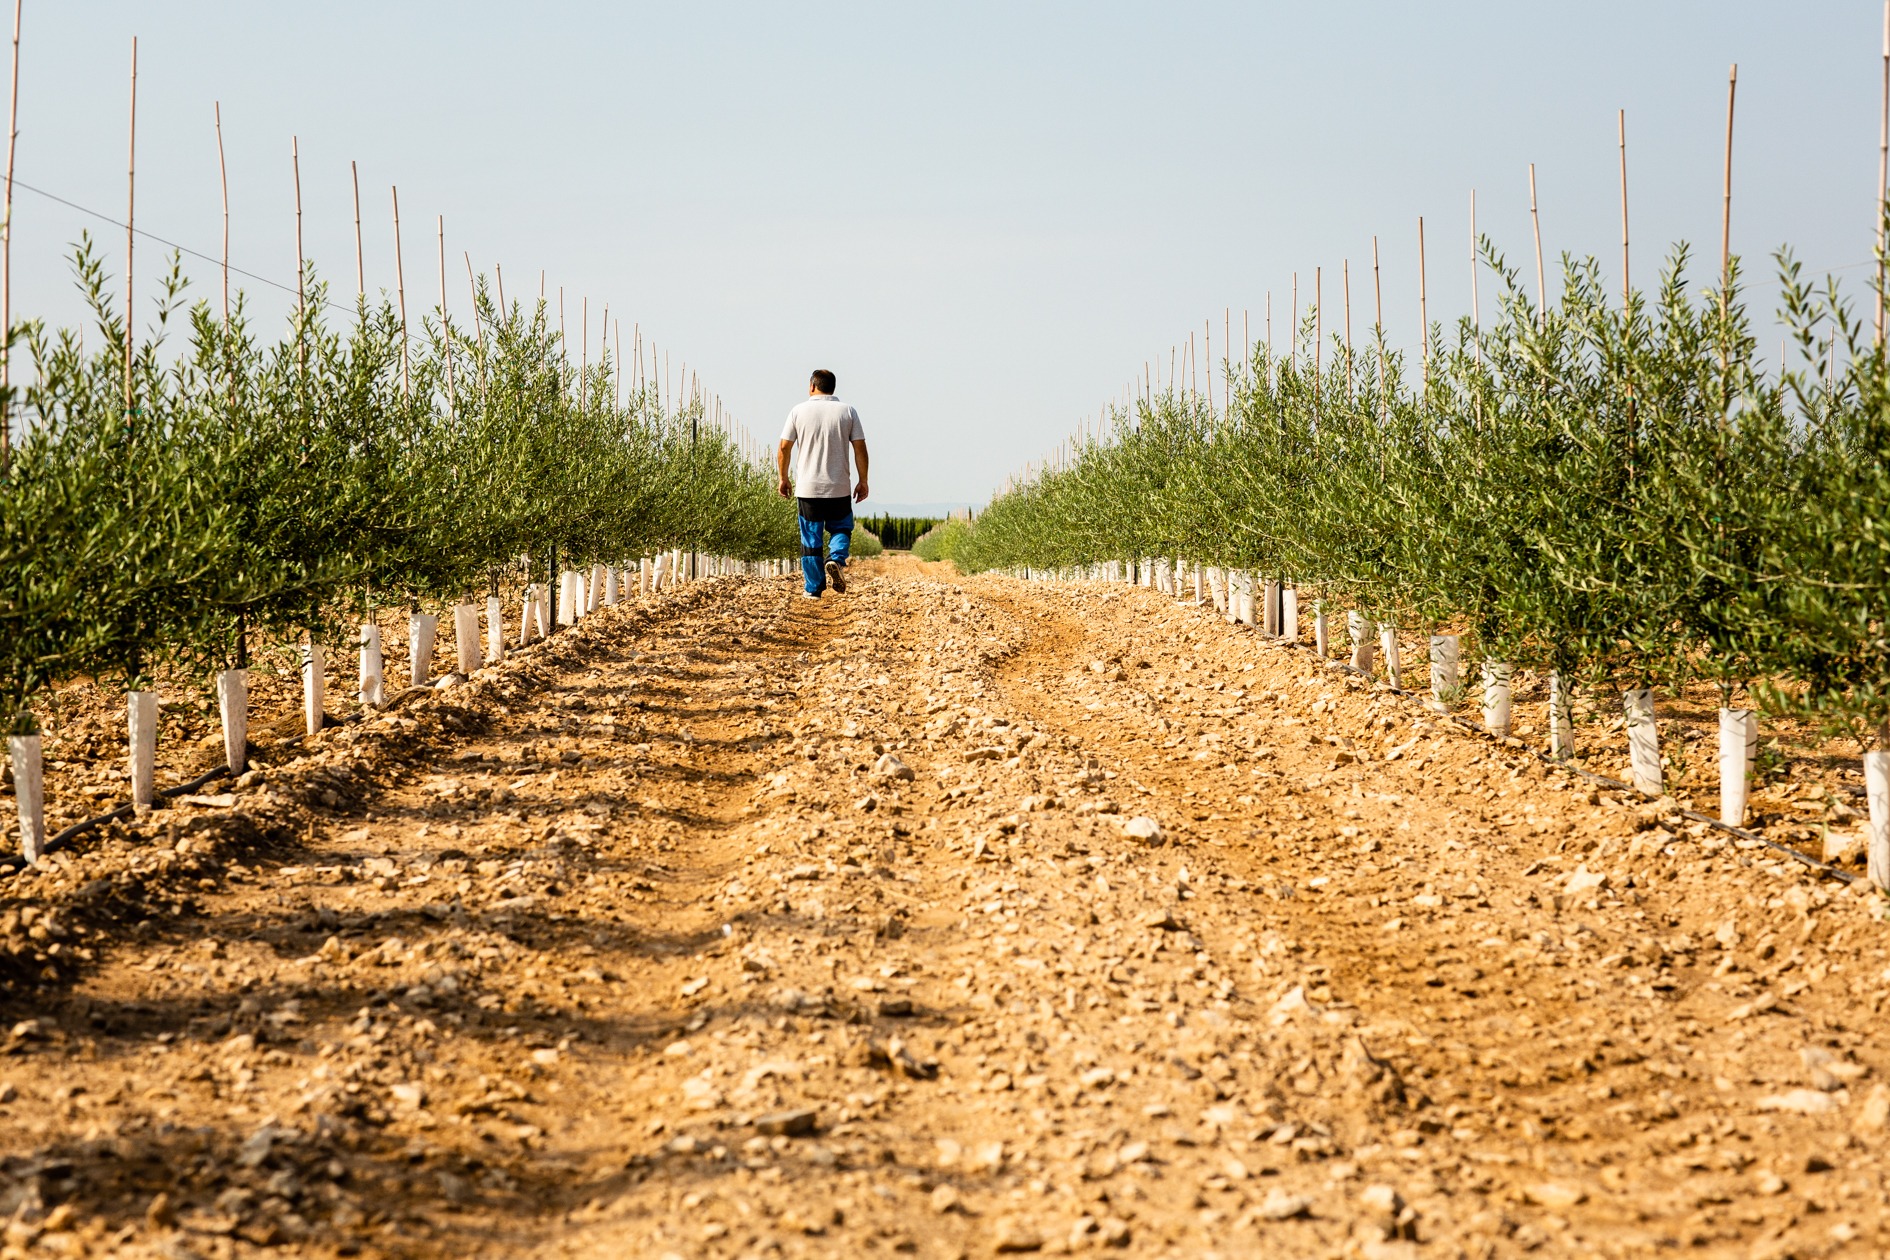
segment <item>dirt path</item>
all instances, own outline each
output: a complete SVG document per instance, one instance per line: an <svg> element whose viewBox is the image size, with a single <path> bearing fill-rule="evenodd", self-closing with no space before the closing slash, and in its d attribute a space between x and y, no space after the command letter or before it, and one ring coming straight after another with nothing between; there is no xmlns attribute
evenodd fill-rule
<svg viewBox="0 0 1890 1260"><path fill-rule="evenodd" d="M601 615L462 687L324 734L307 756L0 888L9 1035L0 1048L0 1209L3 1255L948 1256L1122 1248L1148 1256L1256 1255L1880 1255L1890 1246L1881 1158L1890 1099L1877 1027L1889 961L1874 899L1570 782L1518 750L1449 730L1418 704L1144 590L955 579L894 559L858 567L852 594L812 605L787 582L723 581Z"/></svg>

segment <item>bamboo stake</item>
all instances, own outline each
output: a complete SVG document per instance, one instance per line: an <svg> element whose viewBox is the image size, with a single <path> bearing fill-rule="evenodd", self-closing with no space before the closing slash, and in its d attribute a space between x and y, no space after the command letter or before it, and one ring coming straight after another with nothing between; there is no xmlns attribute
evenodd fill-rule
<svg viewBox="0 0 1890 1260"><path fill-rule="evenodd" d="M1315 289L1313 307L1315 327L1315 349L1314 382L1315 399L1317 399L1322 375L1323 308L1322 295L1322 267L1315 266Z"/></svg>
<svg viewBox="0 0 1890 1260"><path fill-rule="evenodd" d="M226 334L229 326L229 235L230 221L228 196L227 168L220 116L220 102L213 102L213 116L219 163L222 215L221 262L221 280L222 322Z"/></svg>
<svg viewBox="0 0 1890 1260"><path fill-rule="evenodd" d="M392 191L393 220L396 249L397 295L401 332L401 377L403 401L411 398L407 327L407 315L404 285L404 268L399 217L397 186L390 186Z"/></svg>
<svg viewBox="0 0 1890 1260"><path fill-rule="evenodd" d="M1349 259L1342 259L1342 281L1344 324L1344 342L1346 358L1346 377L1348 399L1352 393L1352 371L1353 349L1351 326L1351 312L1349 282Z"/></svg>
<svg viewBox="0 0 1890 1260"><path fill-rule="evenodd" d="M1298 303L1297 272L1293 272L1292 281L1291 317L1289 349L1296 373L1298 369Z"/></svg>
<svg viewBox="0 0 1890 1260"><path fill-rule="evenodd" d="M12 197L17 129L18 79L22 0L16 0L12 47L12 70L9 106L4 208L0 210L0 476L6 475L10 460L11 395L10 390L10 258Z"/></svg>
<svg viewBox="0 0 1890 1260"><path fill-rule="evenodd" d="M364 252L358 176L358 162L351 160L351 177L352 181L357 263L357 301L364 301L365 295Z"/></svg>
<svg viewBox="0 0 1890 1260"><path fill-rule="evenodd" d="M1618 135L1621 199L1621 233L1623 276L1623 316L1628 313L1631 302L1627 165L1625 142L1625 110L1618 110Z"/></svg>
<svg viewBox="0 0 1890 1260"><path fill-rule="evenodd" d="M502 271L502 266L495 262L494 270L499 302L499 311L502 321L508 317L508 309L504 294Z"/></svg>
<svg viewBox="0 0 1890 1260"><path fill-rule="evenodd" d="M131 429L133 412L132 359L134 310L133 305L133 281L135 201L135 148L137 49L137 38L133 35L131 54L128 165L128 182L126 296L126 325L124 330L123 371L124 410L127 429Z"/></svg>
<svg viewBox="0 0 1890 1260"><path fill-rule="evenodd" d="M1204 354L1209 360L1207 375L1208 387L1207 391L1209 410L1213 412L1213 361L1211 345L1211 320L1204 321L1204 331L1203 336Z"/></svg>
<svg viewBox="0 0 1890 1260"><path fill-rule="evenodd" d="M1542 250L1535 175L1535 164L1530 163L1528 167L1530 194L1530 211L1534 236L1539 296L1538 323L1541 327L1546 321L1546 284Z"/></svg>
<svg viewBox="0 0 1890 1260"><path fill-rule="evenodd" d="M1720 302L1722 319L1728 311L1730 279L1730 210L1732 191L1732 157L1734 110L1736 92L1737 66L1734 62L1729 71L1727 103L1722 216L1722 265Z"/></svg>
<svg viewBox="0 0 1890 1260"><path fill-rule="evenodd" d="M1423 216L1418 217L1418 235L1420 274L1421 357L1422 381L1423 390L1427 394L1428 378L1429 323L1428 319L1426 253Z"/></svg>
<svg viewBox="0 0 1890 1260"><path fill-rule="evenodd" d="M1479 303L1480 271L1479 240L1476 228L1476 193L1473 188L1470 193L1470 257L1472 272L1471 292L1473 319L1473 338L1475 343L1477 366L1482 367L1482 356L1480 334L1480 307Z"/></svg>
<svg viewBox="0 0 1890 1260"><path fill-rule="evenodd" d="M303 214L299 172L299 138L292 135L292 168L295 199L298 317L297 337L298 347L298 367L306 372L306 299L304 275L305 270L303 232Z"/></svg>
<svg viewBox="0 0 1890 1260"><path fill-rule="evenodd" d="M1874 344L1881 349L1885 336L1885 253L1887 245L1885 237L1885 200L1890 188L1890 0L1886 0L1884 13L1882 51L1882 101L1880 123L1880 156L1876 203L1877 275L1877 297L1875 317ZM17 67L17 17L16 13L15 58Z"/></svg>
<svg viewBox="0 0 1890 1260"><path fill-rule="evenodd" d="M585 403L588 368L588 296L581 299L581 328L580 369L578 395L578 407L581 412Z"/></svg>
<svg viewBox="0 0 1890 1260"><path fill-rule="evenodd" d="M483 319L478 300L478 293L475 275L471 264L469 251L463 251L464 258L469 278L469 291L475 325L475 330L479 351L477 359L479 392L483 399L485 391L486 346Z"/></svg>
<svg viewBox="0 0 1890 1260"><path fill-rule="evenodd" d="M1374 298L1374 335L1377 352L1378 379L1381 404L1381 419L1388 418L1388 380L1385 361L1382 313L1382 289L1378 239L1375 233L1372 239Z"/></svg>
<svg viewBox="0 0 1890 1260"><path fill-rule="evenodd" d="M456 410L456 394L453 351L448 313L446 269L444 247L444 220L442 214L437 217L437 227L442 345L446 363L447 377L447 398L449 415Z"/></svg>
<svg viewBox="0 0 1890 1260"><path fill-rule="evenodd" d="M1223 410L1231 409L1232 381L1233 368L1231 350L1231 305L1224 308L1224 334L1223 343L1226 362L1224 367Z"/></svg>

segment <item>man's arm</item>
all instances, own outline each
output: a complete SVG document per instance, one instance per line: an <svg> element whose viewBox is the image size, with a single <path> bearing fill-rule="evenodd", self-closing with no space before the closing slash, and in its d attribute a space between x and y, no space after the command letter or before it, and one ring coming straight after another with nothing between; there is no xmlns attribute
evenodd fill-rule
<svg viewBox="0 0 1890 1260"><path fill-rule="evenodd" d="M792 439L782 439L779 444L777 452L778 485L777 490L779 495L784 498L793 497L789 477L790 456L794 443Z"/></svg>
<svg viewBox="0 0 1890 1260"><path fill-rule="evenodd" d="M851 443L857 474L857 482L854 493L854 501L863 502L869 495L868 476L869 459L866 441L862 439L853 439Z"/></svg>

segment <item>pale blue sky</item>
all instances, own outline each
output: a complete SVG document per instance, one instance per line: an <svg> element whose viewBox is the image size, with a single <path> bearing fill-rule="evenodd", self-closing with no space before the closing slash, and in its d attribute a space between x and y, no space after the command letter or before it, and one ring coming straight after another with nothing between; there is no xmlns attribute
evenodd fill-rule
<svg viewBox="0 0 1890 1260"><path fill-rule="evenodd" d="M1761 274L1779 243L1861 285L1872 249L1881 11L1875 3L1294 4L1228 3L683 4L157 3L27 0L17 177L118 217L123 213L128 40L140 36L138 225L214 255L220 231L211 102L222 101L238 267L294 282L290 135L300 136L307 250L340 289L352 288L354 252L348 160L360 162L369 289L393 284L388 184L400 184L410 303L438 300L434 215L445 213L452 302L465 314L464 249L482 269L504 265L508 291L564 284L573 337L580 296L619 314L694 366L756 434L770 440L814 365L834 368L873 438L877 503L983 499L1006 474L1041 454L1201 321L1251 308L1256 336L1269 288L1281 338L1292 272L1325 267L1327 328L1338 326L1340 261L1350 258L1355 329L1370 325L1370 238L1380 235L1386 321L1395 342L1417 339L1416 217L1426 216L1432 319L1468 309L1468 195L1478 189L1479 225L1531 273L1526 164L1536 162L1546 250L1597 254L1618 274L1615 109L1627 108L1636 277L1648 281L1670 241L1692 240L1708 274L1717 255L1726 67L1740 62L1733 240ZM77 319L63 253L86 219L22 191L14 215L15 313ZM144 243L138 268L145 293L163 251ZM198 294L215 297L215 268L190 262ZM123 235L101 229L118 270ZM262 310L286 308L250 284Z"/></svg>

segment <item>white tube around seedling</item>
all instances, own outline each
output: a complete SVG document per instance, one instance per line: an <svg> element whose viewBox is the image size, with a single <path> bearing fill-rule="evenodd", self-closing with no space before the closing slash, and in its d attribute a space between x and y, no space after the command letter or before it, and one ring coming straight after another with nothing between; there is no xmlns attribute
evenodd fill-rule
<svg viewBox="0 0 1890 1260"><path fill-rule="evenodd" d="M410 685L421 686L429 685L438 624L437 615L417 613L410 614L409 632L410 650Z"/></svg>
<svg viewBox="0 0 1890 1260"><path fill-rule="evenodd" d="M480 667L479 619L476 607L470 603L463 603L455 606L453 611L455 635L456 659L458 672L468 677Z"/></svg>
<svg viewBox="0 0 1890 1260"><path fill-rule="evenodd" d="M1751 768L1757 747L1758 731L1757 714L1751 711L1720 708L1719 716L1720 821L1731 826L1744 826L1748 798Z"/></svg>
<svg viewBox="0 0 1890 1260"><path fill-rule="evenodd" d="M588 593L587 612L594 613L604 605L606 588L609 581L609 567L601 564L593 564Z"/></svg>
<svg viewBox="0 0 1890 1260"><path fill-rule="evenodd" d="M364 624L360 627L359 650L359 676L358 699L363 707L377 708L385 703L384 656L381 627L374 624Z"/></svg>
<svg viewBox="0 0 1890 1260"><path fill-rule="evenodd" d="M488 664L500 663L504 655L503 612L501 598L494 595L487 598L486 605L486 646L485 659Z"/></svg>
<svg viewBox="0 0 1890 1260"><path fill-rule="evenodd" d="M324 718L325 696L325 669L323 651L321 645L310 642L303 645L303 665L305 734L312 736L321 730Z"/></svg>
<svg viewBox="0 0 1890 1260"><path fill-rule="evenodd" d="M1401 658L1396 628L1392 625L1381 623L1379 627L1381 650L1385 660L1388 681L1393 688L1401 687Z"/></svg>
<svg viewBox="0 0 1890 1260"><path fill-rule="evenodd" d="M1298 598L1296 589L1288 585L1281 593L1281 637L1288 642L1297 642L1299 629L1298 622Z"/></svg>
<svg viewBox="0 0 1890 1260"><path fill-rule="evenodd" d="M1549 676L1549 713L1550 755L1557 760L1565 760L1573 756L1574 748L1571 702L1565 685L1557 672L1552 671Z"/></svg>
<svg viewBox="0 0 1890 1260"><path fill-rule="evenodd" d="M619 573L616 567L606 567L603 594L603 605L608 606L615 606L619 601L620 594Z"/></svg>
<svg viewBox="0 0 1890 1260"><path fill-rule="evenodd" d="M1316 599L1314 604L1315 620L1315 648L1317 655L1323 659L1328 656L1329 638L1328 620L1322 599Z"/></svg>
<svg viewBox="0 0 1890 1260"><path fill-rule="evenodd" d="M1207 578L1210 597L1216 611L1224 616L1227 610L1226 592L1224 571L1217 566L1210 566L1207 571Z"/></svg>
<svg viewBox="0 0 1890 1260"><path fill-rule="evenodd" d="M1881 748L1865 753L1863 757L1867 800L1867 876L1872 884L1881 890L1890 890L1890 751Z"/></svg>
<svg viewBox="0 0 1890 1260"><path fill-rule="evenodd" d="M8 743L21 835L21 855L30 864L37 863L44 854L46 838L44 806L42 735L36 734L9 736Z"/></svg>
<svg viewBox="0 0 1890 1260"><path fill-rule="evenodd" d="M1645 795L1658 797L1663 793L1663 778L1652 690L1636 689L1623 692L1623 704L1630 754L1630 776L1634 786Z"/></svg>
<svg viewBox="0 0 1890 1260"><path fill-rule="evenodd" d="M1432 635L1429 641L1429 653L1432 696L1440 704L1453 704L1461 693L1460 656L1460 641L1458 635Z"/></svg>
<svg viewBox="0 0 1890 1260"><path fill-rule="evenodd" d="M1372 672L1376 648L1370 633L1370 622L1361 614L1353 610L1347 614L1348 635L1353 645L1350 662L1355 669L1367 674Z"/></svg>
<svg viewBox="0 0 1890 1260"><path fill-rule="evenodd" d="M1261 610L1257 620L1262 633L1272 637L1277 637L1282 633L1281 620L1281 587L1279 582L1274 580L1264 580L1260 583L1261 597Z"/></svg>
<svg viewBox="0 0 1890 1260"><path fill-rule="evenodd" d="M129 765L132 802L137 809L149 809L155 798L155 750L158 715L158 695L153 691L135 691L127 694L127 708L129 739Z"/></svg>
<svg viewBox="0 0 1890 1260"><path fill-rule="evenodd" d="M533 613L536 637L542 639L548 637L551 629L550 620L549 589L547 584L538 583L533 585L534 597L534 606Z"/></svg>
<svg viewBox="0 0 1890 1260"><path fill-rule="evenodd" d="M215 681L223 734L226 766L234 774L241 774L246 767L247 744L247 671L242 669L219 671Z"/></svg>
<svg viewBox="0 0 1890 1260"><path fill-rule="evenodd" d="M1512 713L1512 700L1511 681L1513 669L1509 663L1485 659L1481 666L1481 676L1483 691L1482 713L1485 731L1502 738L1509 735Z"/></svg>

